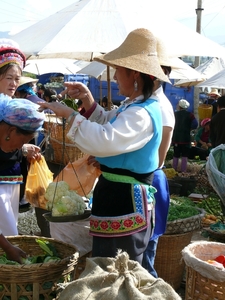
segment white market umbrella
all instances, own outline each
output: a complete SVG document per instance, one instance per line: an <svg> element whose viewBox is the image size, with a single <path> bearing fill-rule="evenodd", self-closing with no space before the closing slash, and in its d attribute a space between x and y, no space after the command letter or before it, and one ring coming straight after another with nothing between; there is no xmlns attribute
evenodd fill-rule
<svg viewBox="0 0 225 300"><path fill-rule="evenodd" d="M196 78L197 77L188 80L186 79L182 79L178 81L174 84L174 86L185 87L195 86L199 84L200 83L204 82L207 79L203 77L199 74L200 75Z"/></svg>
<svg viewBox="0 0 225 300"><path fill-rule="evenodd" d="M222 70L202 83L198 84L197 87L211 87L221 89L225 89L225 69Z"/></svg>
<svg viewBox="0 0 225 300"><path fill-rule="evenodd" d="M225 63L223 59L221 58L216 57L212 57L204 63L197 67L196 70L203 75L208 78L212 77L214 75L225 68Z"/></svg>
<svg viewBox="0 0 225 300"><path fill-rule="evenodd" d="M192 79L200 76L200 73L193 68L191 67L186 63L181 60L181 61L183 64L184 65L180 68L172 68L172 70L169 77L170 79L183 80L192 80Z"/></svg>
<svg viewBox="0 0 225 300"><path fill-rule="evenodd" d="M38 59L28 60L27 59L25 68L22 70L25 72L32 73L38 75L42 75L48 73L61 73L66 75L67 74L74 74L78 72L81 68L75 64L73 63L76 62L72 59L55 58L57 59Z"/></svg>
<svg viewBox="0 0 225 300"><path fill-rule="evenodd" d="M160 11L154 9L154 5L155 1L151 0L112 0L76 0L74 3L60 11L44 19L16 34L11 36L12 39L19 43L22 51L28 56L44 58L63 57L65 58L84 59L84 56L90 60L98 52L104 53L112 50L119 46L124 40L129 32L137 28L144 27L150 30L159 38L164 42L169 55L178 57L187 55L194 56L205 56L218 57L225 56L225 48L190 29L180 23L169 18Z"/></svg>
<svg viewBox="0 0 225 300"><path fill-rule="evenodd" d="M91 61L93 62L88 63L85 67L79 70L79 73L81 73L89 75L98 79L102 77L103 74L106 70L106 65L96 61Z"/></svg>
<svg viewBox="0 0 225 300"><path fill-rule="evenodd" d="M192 86L196 86L200 84L201 84L214 75L225 68L225 64L222 58L212 57L214 58L211 58L204 63L199 66L195 69L200 75L190 80L180 80L177 82L176 82L175 86L186 86L184 87Z"/></svg>

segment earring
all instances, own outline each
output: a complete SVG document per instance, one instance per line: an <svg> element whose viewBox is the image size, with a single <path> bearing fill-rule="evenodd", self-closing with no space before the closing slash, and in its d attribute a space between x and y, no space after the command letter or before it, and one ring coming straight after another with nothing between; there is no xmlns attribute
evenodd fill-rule
<svg viewBox="0 0 225 300"><path fill-rule="evenodd" d="M136 80L134 82L134 91L138 91L138 84Z"/></svg>
<svg viewBox="0 0 225 300"><path fill-rule="evenodd" d="M11 140L10 139L10 137L8 136L4 139L7 141Z"/></svg>

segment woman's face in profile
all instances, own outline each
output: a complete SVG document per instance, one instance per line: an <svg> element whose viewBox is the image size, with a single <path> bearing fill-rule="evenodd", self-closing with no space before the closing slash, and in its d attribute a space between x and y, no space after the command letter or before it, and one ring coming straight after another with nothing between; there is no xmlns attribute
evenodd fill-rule
<svg viewBox="0 0 225 300"><path fill-rule="evenodd" d="M113 77L116 81L118 85L119 90L119 94L128 97L133 94L134 88L134 81L135 81L132 75L134 73L132 73L133 71L123 67L116 66L115 71L114 77Z"/></svg>

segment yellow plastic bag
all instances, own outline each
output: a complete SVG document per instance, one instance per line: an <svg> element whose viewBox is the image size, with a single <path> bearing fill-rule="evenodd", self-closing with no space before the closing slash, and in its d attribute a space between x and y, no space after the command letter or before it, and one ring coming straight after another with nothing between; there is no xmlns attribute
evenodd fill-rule
<svg viewBox="0 0 225 300"><path fill-rule="evenodd" d="M32 206L41 208L46 209L46 204L47 200L44 197L46 189L48 186L53 180L53 174L49 169L44 157L45 156L41 156L41 160L39 161L32 161L29 168L26 182L25 191L25 198Z"/></svg>
<svg viewBox="0 0 225 300"><path fill-rule="evenodd" d="M84 155L83 157L77 160L72 163L68 163L65 167L54 180L55 182L59 181L63 181L67 182L71 190L75 190L74 191L81 196L87 196L91 191L97 178L100 176L101 172L98 168L94 167L93 164L88 165L87 161L89 156L90 155Z"/></svg>

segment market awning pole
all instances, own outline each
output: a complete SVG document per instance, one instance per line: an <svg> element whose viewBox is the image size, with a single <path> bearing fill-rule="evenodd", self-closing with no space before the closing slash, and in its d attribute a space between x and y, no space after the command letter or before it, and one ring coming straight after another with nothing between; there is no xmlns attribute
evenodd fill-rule
<svg viewBox="0 0 225 300"><path fill-rule="evenodd" d="M198 0L197 5L196 13L197 15L196 32L199 32L197 33L201 34L201 20L203 8L202 7L202 0ZM194 90L194 114L197 119L199 119L198 113L199 99L199 88L195 87ZM200 64L200 56L196 56L195 59L195 64L194 66L195 68L199 66Z"/></svg>

